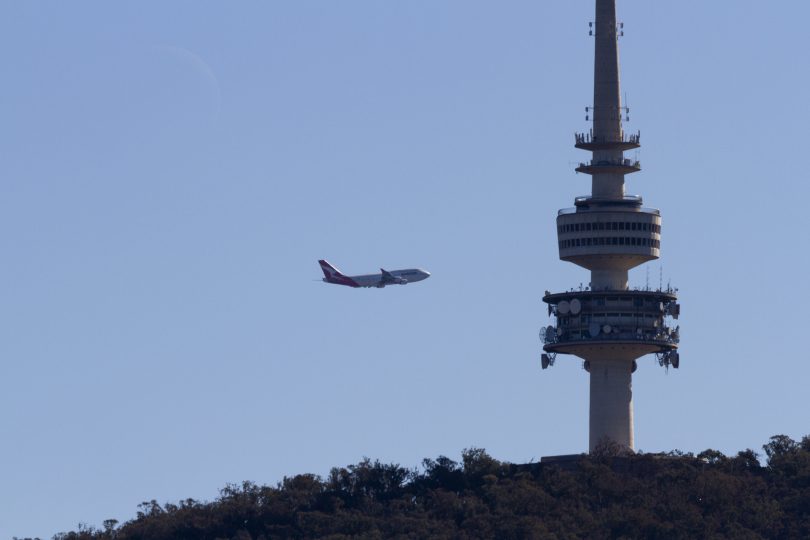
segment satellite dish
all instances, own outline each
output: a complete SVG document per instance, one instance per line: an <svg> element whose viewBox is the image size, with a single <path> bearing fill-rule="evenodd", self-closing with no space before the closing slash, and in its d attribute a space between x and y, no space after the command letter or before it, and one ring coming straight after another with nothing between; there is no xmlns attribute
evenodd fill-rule
<svg viewBox="0 0 810 540"><path fill-rule="evenodd" d="M610 334L612 330L612 327L609 325L607 324L603 326L603 332L606 334Z"/></svg>
<svg viewBox="0 0 810 540"><path fill-rule="evenodd" d="M596 338L599 334L601 329L599 324L595 322L592 322L589 326L589 332L590 336Z"/></svg>
<svg viewBox="0 0 810 540"><path fill-rule="evenodd" d="M560 327L559 326L556 330L556 332L557 336L561 336L563 332L563 329Z"/></svg>
<svg viewBox="0 0 810 540"><path fill-rule="evenodd" d="M542 354L541 357L541 365L544 370L548 368L550 364L550 360L548 355L546 354Z"/></svg>
<svg viewBox="0 0 810 540"><path fill-rule="evenodd" d="M567 315L570 311L571 307L568 301L563 300L558 304L557 309L558 313L562 315Z"/></svg>
<svg viewBox="0 0 810 540"><path fill-rule="evenodd" d="M643 333L641 328L637 328L637 332L636 330L637 335L641 336L642 334Z"/></svg>
<svg viewBox="0 0 810 540"><path fill-rule="evenodd" d="M552 326L548 326L545 330L545 339L548 341L553 340L553 339L556 334L556 329Z"/></svg>
<svg viewBox="0 0 810 540"><path fill-rule="evenodd" d="M581 312L582 306L581 301L578 299L573 299L570 303L570 308L571 314L576 315L577 315Z"/></svg>

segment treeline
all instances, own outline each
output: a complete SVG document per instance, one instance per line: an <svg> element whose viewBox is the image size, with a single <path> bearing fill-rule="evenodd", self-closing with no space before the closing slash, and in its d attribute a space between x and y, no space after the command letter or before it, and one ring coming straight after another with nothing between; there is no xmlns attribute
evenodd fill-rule
<svg viewBox="0 0 810 540"><path fill-rule="evenodd" d="M333 469L326 478L308 474L288 477L274 487L246 483L226 486L214 502L202 502L191 499L162 505L154 500L141 504L135 518L123 524L108 519L100 529L84 526L75 531L57 534L53 540L213 540L220 539L253 540L326 538L333 540L354 538L539 539L612 538L685 539L810 538L810 436L797 441L782 435L774 437L763 447L767 464L762 466L755 451L745 450L732 457L710 449L696 455L680 453L624 455L609 447L564 466L541 464L515 465L497 461L481 449L465 450L460 463L445 457L424 460L421 472L366 459L355 465Z"/></svg>

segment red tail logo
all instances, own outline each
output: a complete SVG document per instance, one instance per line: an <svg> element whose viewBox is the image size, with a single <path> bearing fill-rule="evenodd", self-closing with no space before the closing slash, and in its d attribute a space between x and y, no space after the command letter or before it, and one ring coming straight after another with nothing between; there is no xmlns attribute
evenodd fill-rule
<svg viewBox="0 0 810 540"><path fill-rule="evenodd" d="M326 260L318 260L325 277L325 281L331 283L345 285L353 287L359 287L359 284L350 278L346 277Z"/></svg>

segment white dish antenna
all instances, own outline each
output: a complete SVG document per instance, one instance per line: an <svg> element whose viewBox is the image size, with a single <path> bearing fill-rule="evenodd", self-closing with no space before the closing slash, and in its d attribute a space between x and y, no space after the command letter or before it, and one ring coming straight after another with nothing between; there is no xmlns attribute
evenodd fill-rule
<svg viewBox="0 0 810 540"><path fill-rule="evenodd" d="M605 334L610 334L612 330L612 329L611 325L607 324L605 325L604 325L602 329Z"/></svg>
<svg viewBox="0 0 810 540"><path fill-rule="evenodd" d="M581 301L578 299L573 299L570 303L570 310L572 315L577 315L581 312L582 306Z"/></svg>
<svg viewBox="0 0 810 540"><path fill-rule="evenodd" d="M556 330L553 326L549 326L545 329L545 333L544 335L545 339L549 341L553 340L553 339L556 334Z"/></svg>
<svg viewBox="0 0 810 540"><path fill-rule="evenodd" d="M558 304L557 309L558 313L562 315L564 315L568 314L571 310L571 306L568 301L563 300Z"/></svg>

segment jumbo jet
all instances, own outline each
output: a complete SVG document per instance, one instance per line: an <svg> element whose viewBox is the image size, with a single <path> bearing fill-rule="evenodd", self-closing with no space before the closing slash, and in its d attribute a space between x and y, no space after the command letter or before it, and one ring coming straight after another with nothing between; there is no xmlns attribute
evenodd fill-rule
<svg viewBox="0 0 810 540"><path fill-rule="evenodd" d="M326 260L320 260L318 261L325 276L322 281L329 283L349 286L354 288L363 287L373 287L382 288L388 285L396 284L403 285L423 280L430 276L430 273L421 269L413 269L395 270L387 271L381 268L381 273L364 275L348 276L343 274Z"/></svg>

